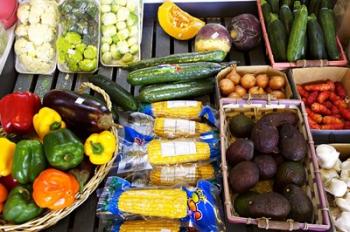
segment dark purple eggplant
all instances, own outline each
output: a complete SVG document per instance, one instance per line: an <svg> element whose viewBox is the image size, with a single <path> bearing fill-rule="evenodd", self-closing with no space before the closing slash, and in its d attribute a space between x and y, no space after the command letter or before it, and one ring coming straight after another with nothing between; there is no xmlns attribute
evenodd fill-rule
<svg viewBox="0 0 350 232"><path fill-rule="evenodd" d="M82 95L72 91L66 90L52 90L45 95L43 101L43 105L47 107L51 108L57 111L61 116L63 120L67 123L68 127L84 129L90 132L99 132L104 130L108 130L113 124L113 119L112 114L105 105L95 100L87 98Z"/></svg>

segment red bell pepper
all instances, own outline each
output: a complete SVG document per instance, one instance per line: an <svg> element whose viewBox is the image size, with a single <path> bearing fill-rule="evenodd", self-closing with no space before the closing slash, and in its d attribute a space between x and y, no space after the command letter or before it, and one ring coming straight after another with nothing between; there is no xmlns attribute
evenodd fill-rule
<svg viewBox="0 0 350 232"><path fill-rule="evenodd" d="M5 132L10 133L20 134L24 134L29 133L33 131L33 117L39 110L41 106L41 102L40 97L33 93L27 92L17 92L6 95L0 101L0 114L1 124Z"/></svg>
<svg viewBox="0 0 350 232"><path fill-rule="evenodd" d="M6 176L0 177L0 183L4 185L8 191L10 191L18 185L18 184L17 180L12 177L12 175L10 175Z"/></svg>

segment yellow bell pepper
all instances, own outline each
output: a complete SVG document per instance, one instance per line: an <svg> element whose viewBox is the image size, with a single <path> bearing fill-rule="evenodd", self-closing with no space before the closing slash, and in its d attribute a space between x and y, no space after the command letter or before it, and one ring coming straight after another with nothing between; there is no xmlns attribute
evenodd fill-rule
<svg viewBox="0 0 350 232"><path fill-rule="evenodd" d="M101 134L95 133L90 135L85 142L84 146L84 150L86 155L89 156L90 162L96 165L101 165L106 163L110 161L111 160L116 149L116 140L114 136L111 132L107 131L103 131Z"/></svg>
<svg viewBox="0 0 350 232"><path fill-rule="evenodd" d="M44 107L40 109L40 111L36 114L35 114L33 118L33 122L34 128L40 139L42 139L51 131L66 127L66 125L62 120L61 116L54 110L50 108L46 107Z"/></svg>
<svg viewBox="0 0 350 232"><path fill-rule="evenodd" d="M194 17L189 14L181 9L176 5L170 1L165 1L158 9L158 20L163 30L168 34L176 39L181 40L188 40L196 36L199 31L206 23L201 20Z"/></svg>
<svg viewBox="0 0 350 232"><path fill-rule="evenodd" d="M2 137L1 139L0 137L0 176L7 176L11 174L13 157L14 155L16 144L12 142L6 138Z"/></svg>

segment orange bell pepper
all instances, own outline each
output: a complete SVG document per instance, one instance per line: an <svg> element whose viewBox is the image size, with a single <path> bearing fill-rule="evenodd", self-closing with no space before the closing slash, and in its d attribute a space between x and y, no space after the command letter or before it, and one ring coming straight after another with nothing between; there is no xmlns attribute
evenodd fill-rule
<svg viewBox="0 0 350 232"><path fill-rule="evenodd" d="M0 213L2 213L4 204L6 200L8 195L8 191L7 190L3 184L0 184Z"/></svg>
<svg viewBox="0 0 350 232"><path fill-rule="evenodd" d="M176 5L170 1L165 1L158 9L158 20L161 26L165 32L176 39L181 40L188 40L196 36L199 31L205 24L201 19L196 18L185 12Z"/></svg>
<svg viewBox="0 0 350 232"><path fill-rule="evenodd" d="M62 209L69 206L73 204L75 200L75 196L79 190L79 183L73 175L60 171L56 169L51 168L43 171L35 180L33 186L33 198L36 204L41 208L48 208L52 210L57 210Z"/></svg>

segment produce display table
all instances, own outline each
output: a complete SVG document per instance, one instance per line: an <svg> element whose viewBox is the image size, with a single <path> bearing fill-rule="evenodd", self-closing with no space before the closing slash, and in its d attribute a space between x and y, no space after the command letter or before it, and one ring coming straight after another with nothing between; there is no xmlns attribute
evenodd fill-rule
<svg viewBox="0 0 350 232"><path fill-rule="evenodd" d="M63 89L78 90L81 83L87 80L87 76L79 74L70 74L62 73L57 70L52 76L38 75L25 75L16 73L14 66L14 53L12 49L8 58L1 76L0 77L0 98L8 93L15 91L25 91L30 90L42 97L49 89ZM144 11L144 15L142 45L142 59L153 57L160 57L175 53L188 52L192 52L194 43L193 41L178 41L171 38L163 32L156 19L156 14L159 4L151 3L153 4L145 4ZM240 13L251 13L257 15L256 1L236 1L238 2L196 3L178 3L180 7L191 14L202 17L207 22L219 22L226 25L230 22L230 18ZM96 209L97 197L94 193L85 203L67 217L54 226L46 230L52 232L64 232L66 231L75 232L104 231L96 215ZM239 61L238 65L264 65L268 64L268 59L265 53L265 48L262 40L261 45L247 53L240 52L232 48L228 57L227 61L234 60ZM139 89L131 86L126 82L127 71L119 68L108 68L99 66L98 73L106 76L115 81L133 94L138 95ZM247 231L246 227L241 225L227 225L227 231ZM215 105L217 104L214 96L208 96L200 99ZM248 227L248 232L252 229Z"/></svg>

